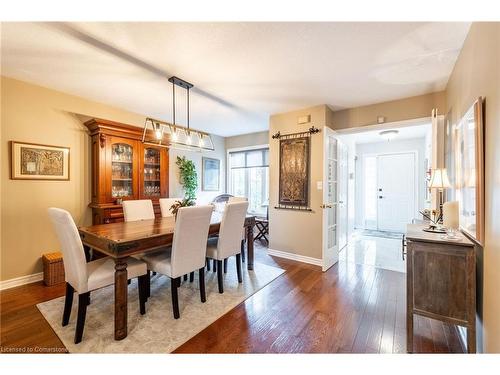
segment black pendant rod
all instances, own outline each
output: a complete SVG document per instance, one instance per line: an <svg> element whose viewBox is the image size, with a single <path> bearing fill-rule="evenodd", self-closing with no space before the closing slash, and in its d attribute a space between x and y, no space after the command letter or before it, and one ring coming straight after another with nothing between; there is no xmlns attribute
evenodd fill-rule
<svg viewBox="0 0 500 375"><path fill-rule="evenodd" d="M173 96L172 95L173 99L173 125L177 124L176 123L175 116L175 86L174 82L172 82Z"/></svg>
<svg viewBox="0 0 500 375"><path fill-rule="evenodd" d="M190 122L190 107L189 109L190 103L190 98L189 96L190 90L189 86L187 89L187 127L189 132Z"/></svg>

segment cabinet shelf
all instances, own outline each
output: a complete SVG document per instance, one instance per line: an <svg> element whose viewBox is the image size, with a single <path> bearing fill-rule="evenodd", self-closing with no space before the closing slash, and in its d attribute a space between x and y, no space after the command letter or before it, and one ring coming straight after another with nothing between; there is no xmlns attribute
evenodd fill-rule
<svg viewBox="0 0 500 375"><path fill-rule="evenodd" d="M112 178L112 181L132 181L132 178Z"/></svg>
<svg viewBox="0 0 500 375"><path fill-rule="evenodd" d="M133 164L133 162L131 161L126 161L116 160L112 160L112 163L116 163L127 164Z"/></svg>

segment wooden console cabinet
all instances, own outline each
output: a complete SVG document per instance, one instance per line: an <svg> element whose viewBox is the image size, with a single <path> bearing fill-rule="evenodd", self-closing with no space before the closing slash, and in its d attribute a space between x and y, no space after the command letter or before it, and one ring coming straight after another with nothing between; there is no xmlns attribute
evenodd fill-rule
<svg viewBox="0 0 500 375"><path fill-rule="evenodd" d="M467 352L476 353L476 258L475 245L460 232L460 240L454 241L442 239L442 234L423 232L424 225L412 224L407 227L406 239L407 267L407 352L413 352L413 315L417 314L467 328ZM405 246L403 239L403 252Z"/></svg>
<svg viewBox="0 0 500 375"><path fill-rule="evenodd" d="M157 216L161 215L158 201L160 197L168 197L169 154L167 148L146 145L141 142L143 129L138 127L100 119L92 119L84 123L90 131L92 141L91 152L91 206L93 213L93 224L99 224L123 221L123 212L120 201L130 199L151 199Z"/></svg>

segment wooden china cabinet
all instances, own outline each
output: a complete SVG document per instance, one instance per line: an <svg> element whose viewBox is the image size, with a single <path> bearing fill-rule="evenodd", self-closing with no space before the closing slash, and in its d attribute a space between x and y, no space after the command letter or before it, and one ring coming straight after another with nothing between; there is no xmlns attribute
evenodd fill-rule
<svg viewBox="0 0 500 375"><path fill-rule="evenodd" d="M159 198L168 196L169 157L167 148L148 145L142 143L143 128L100 119L92 119L84 123L90 131L92 142L92 155L91 175L92 181L90 206L92 210L93 224L99 224L123 221L123 213L121 201L131 199L152 199L156 216L160 216Z"/></svg>

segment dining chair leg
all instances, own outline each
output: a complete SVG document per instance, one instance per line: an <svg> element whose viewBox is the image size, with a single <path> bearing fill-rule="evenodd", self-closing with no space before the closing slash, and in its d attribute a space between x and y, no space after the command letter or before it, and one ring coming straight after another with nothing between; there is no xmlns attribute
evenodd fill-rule
<svg viewBox="0 0 500 375"><path fill-rule="evenodd" d="M78 313L74 343L77 344L81 342L83 334L85 324L86 314L88 303L88 292L86 293L79 294L78 309Z"/></svg>
<svg viewBox="0 0 500 375"><path fill-rule="evenodd" d="M146 300L150 297L151 281L151 274L150 270L147 270L146 279Z"/></svg>
<svg viewBox="0 0 500 375"><path fill-rule="evenodd" d="M158 273L154 272L152 274L153 276L157 276L155 275Z"/></svg>
<svg viewBox="0 0 500 375"><path fill-rule="evenodd" d="M200 294L200 298L202 303L206 302L205 280L205 272L204 268L200 268L199 271L199 282Z"/></svg>
<svg viewBox="0 0 500 375"><path fill-rule="evenodd" d="M228 259L226 259L228 258L224 259L223 264L224 273L227 273L227 267Z"/></svg>
<svg viewBox="0 0 500 375"><path fill-rule="evenodd" d="M145 275L139 276L138 279L139 302L140 306L140 314L143 315L145 314L145 304L147 300L147 284L148 276L146 273Z"/></svg>
<svg viewBox="0 0 500 375"><path fill-rule="evenodd" d="M217 270L217 260L215 259L213 259L213 272L216 272Z"/></svg>
<svg viewBox="0 0 500 375"><path fill-rule="evenodd" d="M68 283L66 283L66 289L65 302L63 315L62 322L62 326L66 326L69 322L70 317L71 313L73 299L74 293L74 288Z"/></svg>
<svg viewBox="0 0 500 375"><path fill-rule="evenodd" d="M219 293L221 293L222 294L224 292L223 287L223 264L222 260L217 260L217 269L218 281L218 285Z"/></svg>
<svg viewBox="0 0 500 375"><path fill-rule="evenodd" d="M91 303L90 292L88 292L87 301L87 305L90 305Z"/></svg>
<svg viewBox="0 0 500 375"><path fill-rule="evenodd" d="M188 280L188 276L186 273L183 278L184 278L184 281L187 281Z"/></svg>
<svg viewBox="0 0 500 375"><path fill-rule="evenodd" d="M241 251L242 261L245 262L245 242L243 239L241 242Z"/></svg>
<svg viewBox="0 0 500 375"><path fill-rule="evenodd" d="M189 281L192 282L194 281L194 272L191 272L189 277Z"/></svg>
<svg viewBox="0 0 500 375"><path fill-rule="evenodd" d="M180 315L179 309L178 294L178 288L180 281L180 277L176 278L171 278L171 290L172 304L174 317L175 319L179 319Z"/></svg>
<svg viewBox="0 0 500 375"><path fill-rule="evenodd" d="M236 254L236 265L238 281L240 283L242 283L242 279L241 262L241 254Z"/></svg>

